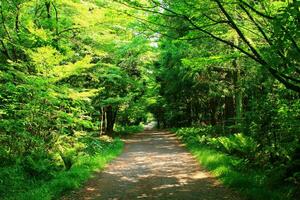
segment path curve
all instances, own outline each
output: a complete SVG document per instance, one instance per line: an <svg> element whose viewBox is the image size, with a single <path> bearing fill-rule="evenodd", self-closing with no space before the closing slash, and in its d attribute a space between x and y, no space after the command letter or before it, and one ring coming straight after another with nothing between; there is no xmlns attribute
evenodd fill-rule
<svg viewBox="0 0 300 200"><path fill-rule="evenodd" d="M138 134L130 138L125 140L125 149L121 156L109 164L104 171L94 175L94 177L88 181L82 189L74 192L68 196L61 199L65 200L124 200L147 199L176 200L240 200L241 198L235 193L221 185L217 180L199 166L197 162L193 157L180 143L172 133L160 131L161 132L150 131Z"/></svg>

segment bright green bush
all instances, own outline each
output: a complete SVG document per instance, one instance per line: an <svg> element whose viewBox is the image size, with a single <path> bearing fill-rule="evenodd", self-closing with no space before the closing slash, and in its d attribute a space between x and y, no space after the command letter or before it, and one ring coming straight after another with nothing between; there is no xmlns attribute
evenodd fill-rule
<svg viewBox="0 0 300 200"><path fill-rule="evenodd" d="M57 170L55 164L51 158L46 152L40 151L38 152L31 152L31 154L22 158L21 165L24 171L28 176L29 177L34 177L38 179L48 179L52 177L52 173L53 173Z"/></svg>
<svg viewBox="0 0 300 200"><path fill-rule="evenodd" d="M123 136L132 134L142 132L144 129L145 128L141 125L133 125L131 126L116 126L115 129L116 135L118 135Z"/></svg>
<svg viewBox="0 0 300 200"><path fill-rule="evenodd" d="M176 133L183 141L191 143L196 143L200 142L201 143L205 143L208 137L209 138L211 136L212 132L213 131L211 126L204 126L202 127L196 127L184 128L176 129Z"/></svg>
<svg viewBox="0 0 300 200"><path fill-rule="evenodd" d="M243 135L245 134L237 133L239 134L234 134L227 137L225 136L211 138L207 139L207 144L208 144L217 149L222 150L230 154L245 158L253 159L257 150L258 145L254 140L253 138Z"/></svg>
<svg viewBox="0 0 300 200"><path fill-rule="evenodd" d="M176 129L177 136L185 142L190 144L207 145L215 149L225 152L229 154L234 155L247 160L247 162L257 162L253 159L255 159L257 153L257 149L259 145L255 141L254 139L241 133L225 136L217 136L214 132L214 128L210 126L205 126L201 127L197 127L185 128Z"/></svg>
<svg viewBox="0 0 300 200"><path fill-rule="evenodd" d="M276 200L287 199L292 199L296 192L295 184L291 185L288 181L293 181L297 180L297 173L295 177L285 181L285 185L282 184L284 180L282 178L286 172L286 166L283 166L267 170L258 168L252 163L261 162L258 160L253 160L260 154L257 143L251 137L240 134L235 134L227 136L217 136L213 137L212 127L204 127L198 128L189 128L173 129L177 135L188 147L200 163L222 181L222 183L239 191L248 199L255 200L262 200L269 199Z"/></svg>
<svg viewBox="0 0 300 200"><path fill-rule="evenodd" d="M50 161L48 157L41 157L42 153L26 157L20 166L17 165L13 166L0 168L0 193L2 199L15 199L13 200L38 199L49 200L58 198L62 192L77 188L96 170L102 169L106 163L119 154L122 150L123 146L123 142L119 139L115 139L83 138L81 140L84 145L83 152L78 152L72 155L73 162L68 170L64 170L64 168L54 168L53 164L58 164L52 160ZM93 148L96 143L98 144L98 148Z"/></svg>

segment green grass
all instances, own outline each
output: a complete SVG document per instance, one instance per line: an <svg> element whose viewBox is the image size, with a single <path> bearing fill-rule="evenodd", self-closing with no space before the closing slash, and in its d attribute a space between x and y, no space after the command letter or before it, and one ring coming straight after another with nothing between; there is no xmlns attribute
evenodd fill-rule
<svg viewBox="0 0 300 200"><path fill-rule="evenodd" d="M123 143L120 139L116 139L113 145L108 148L104 151L99 154L95 154L94 156L82 156L78 158L77 162L73 165L71 169L67 171L63 171L56 173L52 179L47 181L43 180L34 180L36 179L25 180L20 179L19 183L16 180L14 184L18 184L18 188L23 188L22 191L16 191L3 199L10 200L45 200L58 199L63 192L69 191L80 187L85 181L91 177L94 172L99 171L104 168L105 165L121 153L123 148ZM18 177L22 177L21 175Z"/></svg>
<svg viewBox="0 0 300 200"><path fill-rule="evenodd" d="M254 200L288 200L293 199L296 189L293 185L287 183L282 180L282 172L276 170L277 166L268 170L255 167L257 165L251 165L248 158L252 158L252 150L253 142L246 137L240 134L221 137L212 137L213 129L210 127L193 127L189 128L173 129L171 131L176 133L182 142L186 144L188 148L202 166L212 173L216 177L226 186L232 188L237 191L247 199Z"/></svg>
<svg viewBox="0 0 300 200"><path fill-rule="evenodd" d="M202 166L208 170L221 181L224 185L234 189L242 194L246 199L257 200L267 200L265 199L274 200L285 200L290 199L289 194L289 188L284 186L277 189L272 189L268 186L266 174L262 171L257 170L249 168L245 169L238 169L237 166L239 167L240 159L201 145L193 144L187 144L188 148L191 152L196 158Z"/></svg>

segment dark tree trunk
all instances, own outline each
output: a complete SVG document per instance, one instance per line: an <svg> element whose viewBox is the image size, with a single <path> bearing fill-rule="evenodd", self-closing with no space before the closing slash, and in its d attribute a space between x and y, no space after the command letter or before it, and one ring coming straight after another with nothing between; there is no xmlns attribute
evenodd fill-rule
<svg viewBox="0 0 300 200"><path fill-rule="evenodd" d="M215 99L211 99L210 102L210 106L209 104L210 110L210 122L212 126L213 124L213 126L217 124L216 114L217 112L217 101Z"/></svg>
<svg viewBox="0 0 300 200"><path fill-rule="evenodd" d="M234 124L233 119L235 116L235 105L234 96L230 94L226 96L225 97L224 117L224 124L225 126L229 126ZM228 82L233 84L234 80L234 75L232 71L229 71L226 75L226 79Z"/></svg>
<svg viewBox="0 0 300 200"><path fill-rule="evenodd" d="M114 123L115 121L114 117L115 115L113 111L113 107L111 106L107 106L106 111L106 112L107 125L105 133L110 136L112 136L113 132Z"/></svg>
<svg viewBox="0 0 300 200"><path fill-rule="evenodd" d="M16 33L19 33L20 29L19 25L20 21L19 22L20 18L20 9L18 6L16 7L17 9L15 20L15 29Z"/></svg>
<svg viewBox="0 0 300 200"><path fill-rule="evenodd" d="M50 19L51 19L51 3L50 2L46 2L45 4L47 13L47 18Z"/></svg>
<svg viewBox="0 0 300 200"><path fill-rule="evenodd" d="M105 108L101 108L101 112L100 121L101 119L100 128L100 136L105 133L106 129L106 112Z"/></svg>
<svg viewBox="0 0 300 200"><path fill-rule="evenodd" d="M190 100L187 104L187 118L188 122L187 120L187 126L191 126L193 123L193 114L192 107L192 103Z"/></svg>
<svg viewBox="0 0 300 200"><path fill-rule="evenodd" d="M234 104L234 100L232 96L227 96L229 97L225 97L225 108L224 113L225 125L233 125L233 121L232 121L234 117L234 112L235 114L234 109L235 111Z"/></svg>
<svg viewBox="0 0 300 200"><path fill-rule="evenodd" d="M100 127L100 135L105 134L111 136L113 136L113 131L114 125L116 121L117 113L117 109L113 110L115 109L111 106L108 106L101 108L101 113L100 118L101 122Z"/></svg>
<svg viewBox="0 0 300 200"><path fill-rule="evenodd" d="M161 125L160 126L161 122L160 124L160 119L157 119L157 128L160 129Z"/></svg>

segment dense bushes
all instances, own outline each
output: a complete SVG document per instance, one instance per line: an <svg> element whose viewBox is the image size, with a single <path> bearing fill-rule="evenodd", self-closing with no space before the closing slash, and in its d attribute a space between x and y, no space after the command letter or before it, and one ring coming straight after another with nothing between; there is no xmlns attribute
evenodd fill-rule
<svg viewBox="0 0 300 200"><path fill-rule="evenodd" d="M192 143L199 144L208 145L218 150L223 151L229 154L234 154L240 157L248 156L255 153L258 145L253 138L243 135L245 134L239 133L227 136L213 136L214 131L213 127L209 126L204 126L200 128L183 128L177 129L176 134L183 140L188 143Z"/></svg>
<svg viewBox="0 0 300 200"><path fill-rule="evenodd" d="M114 140L106 136L102 136L99 140L99 121L98 117L87 90L73 89L70 95L70 87L51 82L48 78L36 76L32 76L13 69L2 70L0 76L0 168L0 192L1 198L8 199L50 199L67 189L71 189L79 186L81 182L89 177L88 175L95 169L101 167L109 160L120 152L122 148L122 142L119 140ZM141 126L128 126L124 127L116 127L117 133L121 135L143 131Z"/></svg>
<svg viewBox="0 0 300 200"><path fill-rule="evenodd" d="M57 152L53 152L49 155L42 152L32 152L29 156L25 156L19 165L0 167L0 178L1 182L0 187L0 194L3 199L52 199L59 196L61 192L79 187L82 182L87 179L92 172L101 168L109 161L121 152L123 144L120 140L116 139L115 140L104 137L100 139L95 137L85 136L81 136L76 143L76 147L80 144L80 148L77 147L71 148L64 147L63 155Z"/></svg>
<svg viewBox="0 0 300 200"><path fill-rule="evenodd" d="M258 145L253 138L244 135L244 134L240 133L227 136L214 136L214 128L211 126L202 126L204 127L190 128L186 128L174 129L176 133L184 142L197 145L197 144L206 145L218 150L222 151L231 155L235 155L242 158L250 160L254 162L254 158L257 151Z"/></svg>
<svg viewBox="0 0 300 200"><path fill-rule="evenodd" d="M297 187L299 187L299 168L295 170L295 166L299 159L296 155L298 151L296 146L290 146L293 150L289 155L277 153L279 160L274 164L272 161L269 151L274 151L277 149L270 149L268 146L262 147L260 143L251 137L241 133L224 136L217 133L214 127L210 126L201 126L203 127L173 129L177 136L184 142L188 144L188 146L194 153L198 157L199 161L209 169L212 170L215 175L219 176L224 183L244 192L246 192L250 199L289 199L295 197L297 194ZM286 156L292 159L288 162L282 162ZM258 189L262 193L260 197L256 192ZM284 187L282 187L282 183L286 183Z"/></svg>
<svg viewBox="0 0 300 200"><path fill-rule="evenodd" d="M93 118L94 109L89 99L72 98L68 93L69 88L63 85L54 84L48 78L36 76L32 76L8 67L1 70L0 79L0 178L0 193L2 198L12 198L36 187L40 184L47 184L56 180L58 175L71 170L79 163L85 164L86 157L101 157L105 158L112 155L118 149L120 149L120 141L114 141L108 138L99 140L99 130L97 121ZM80 96L80 90L76 93Z"/></svg>
<svg viewBox="0 0 300 200"><path fill-rule="evenodd" d="M136 133L142 132L144 129L145 128L141 125L134 125L130 126L116 126L115 129L117 135L124 136Z"/></svg>
<svg viewBox="0 0 300 200"><path fill-rule="evenodd" d="M88 177L88 169L101 166L121 149L121 142L110 138L99 138L100 134L113 134L114 123L125 125L140 123L145 115L144 109L138 109L146 103L142 98L146 89L146 79L142 67L150 65L152 59L141 59L145 55L149 55L151 50L144 36L136 37L136 30L126 28L133 20L112 9L115 2L111 1L91 2L84 3L72 0L58 1L29 1L1 1L0 11L1 15L0 44L0 198L14 197L23 194L25 199L50 199L53 193L58 193L66 188L75 186ZM141 131L140 127L121 127L117 130L123 133ZM45 184L47 186L35 191L27 197L24 192ZM54 188L53 192L48 188ZM38 196L44 194L50 196ZM36 198L33 193L37 193Z"/></svg>

